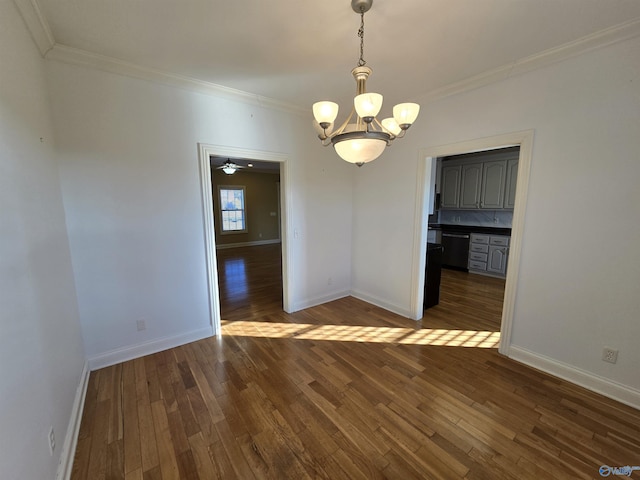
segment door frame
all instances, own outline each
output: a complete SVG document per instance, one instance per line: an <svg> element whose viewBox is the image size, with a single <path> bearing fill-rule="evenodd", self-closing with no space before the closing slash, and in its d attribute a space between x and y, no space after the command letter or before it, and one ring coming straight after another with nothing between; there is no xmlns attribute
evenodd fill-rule
<svg viewBox="0 0 640 480"><path fill-rule="evenodd" d="M280 225L281 233L283 296L283 310L289 314L292 310L291 300L292 296L290 290L293 283L291 269L292 263L291 252L289 246L289 232L294 231L289 224L291 220L290 208L292 195L290 181L290 163L288 154L233 147L198 143L198 155L201 189L201 198L203 210L203 221L209 304L210 321L214 335L219 335L221 331L221 322L218 275L215 238L215 221L214 217L210 157L216 156L240 158L257 161L276 162L280 164L280 197L279 202L281 206Z"/></svg>
<svg viewBox="0 0 640 480"><path fill-rule="evenodd" d="M508 356L511 343L512 327L519 275L527 198L534 136L534 130L522 131L465 141L441 146L427 147L420 150L418 163L413 255L413 263L411 301L411 313L413 319L420 320L424 313L423 305L429 205L430 197L428 193L431 182L436 180L431 178L431 165L439 157L492 150L513 146L520 147L514 211L512 222L511 237L501 321L499 352Z"/></svg>

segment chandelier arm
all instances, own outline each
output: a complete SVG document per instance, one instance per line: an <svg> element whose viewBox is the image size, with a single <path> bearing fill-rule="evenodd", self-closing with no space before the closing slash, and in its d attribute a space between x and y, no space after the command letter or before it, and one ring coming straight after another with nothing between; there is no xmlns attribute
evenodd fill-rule
<svg viewBox="0 0 640 480"><path fill-rule="evenodd" d="M376 131L380 131L389 134L390 138L390 140L386 143L389 144L397 137L393 133L389 131L379 122L377 118L374 117L373 121L371 123L372 127L376 127Z"/></svg>
<svg viewBox="0 0 640 480"><path fill-rule="evenodd" d="M344 131L354 115L355 111L356 110L353 106L349 115L339 128L334 131L329 137L331 138L344 132Z"/></svg>
<svg viewBox="0 0 640 480"><path fill-rule="evenodd" d="M324 138L321 138L321 145L325 147L331 145L332 143L332 141L331 140L333 135L331 135Z"/></svg>

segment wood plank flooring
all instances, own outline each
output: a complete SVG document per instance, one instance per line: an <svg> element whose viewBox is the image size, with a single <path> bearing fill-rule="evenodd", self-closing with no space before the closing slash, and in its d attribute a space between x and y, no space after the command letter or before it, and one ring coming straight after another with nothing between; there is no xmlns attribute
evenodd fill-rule
<svg viewBox="0 0 640 480"><path fill-rule="evenodd" d="M428 310L421 322L414 322L350 297L288 315L281 311L281 292L275 279L267 280L269 268L279 270L278 249L257 247L244 257L246 291L262 290L262 296L248 298L228 277L223 296L223 335L91 372L73 471L72 479L168 480L173 479L478 479L598 479L600 466L640 465L640 412L629 407L499 356L490 339L499 326L503 281L456 272L444 271L441 304ZM253 271L252 264L263 264L261 274ZM237 257L241 252L225 252Z"/></svg>

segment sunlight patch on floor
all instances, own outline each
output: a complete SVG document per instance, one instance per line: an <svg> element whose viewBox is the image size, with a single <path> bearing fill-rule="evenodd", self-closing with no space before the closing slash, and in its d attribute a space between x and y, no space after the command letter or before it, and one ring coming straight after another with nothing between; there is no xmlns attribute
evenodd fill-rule
<svg viewBox="0 0 640 480"><path fill-rule="evenodd" d="M337 325L323 325L242 321L233 322L222 320L222 334L227 335L269 338L292 338L304 340L320 340L371 343L384 343L485 348L497 348L500 340L500 332L467 330L443 329L418 329L365 326Z"/></svg>

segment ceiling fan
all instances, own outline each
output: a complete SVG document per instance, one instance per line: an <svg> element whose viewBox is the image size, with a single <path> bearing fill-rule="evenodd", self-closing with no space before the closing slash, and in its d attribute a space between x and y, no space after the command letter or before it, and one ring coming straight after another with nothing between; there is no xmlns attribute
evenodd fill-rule
<svg viewBox="0 0 640 480"><path fill-rule="evenodd" d="M233 174L238 170L246 167L237 164L233 162L229 159L227 159L224 164L218 167L215 168L217 169L221 169L226 174L231 175Z"/></svg>

